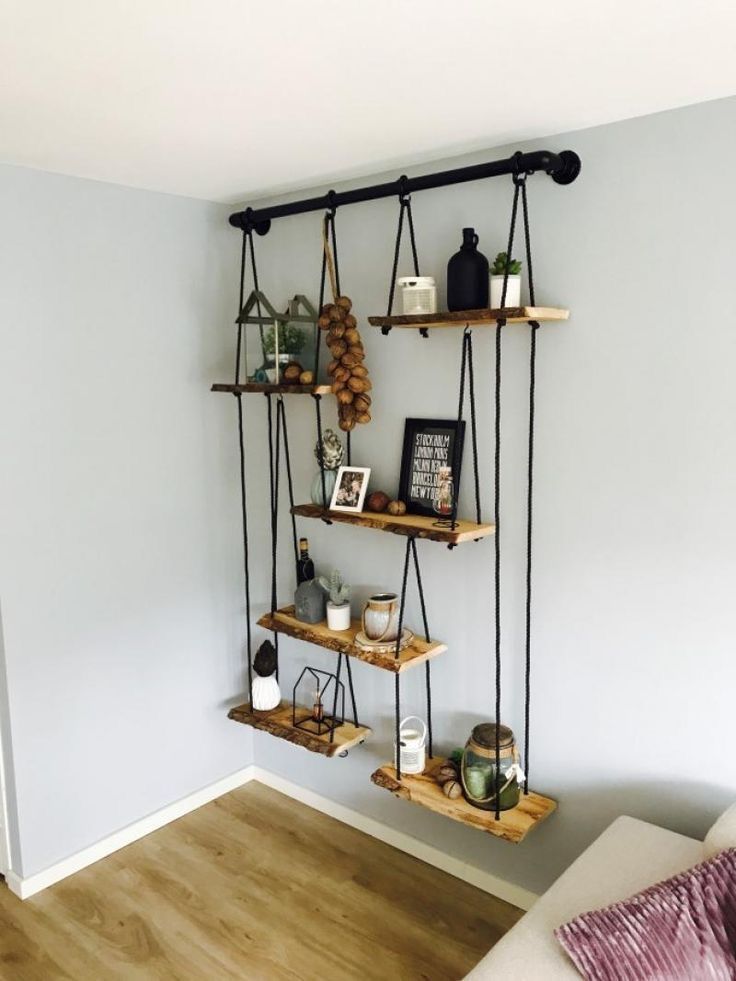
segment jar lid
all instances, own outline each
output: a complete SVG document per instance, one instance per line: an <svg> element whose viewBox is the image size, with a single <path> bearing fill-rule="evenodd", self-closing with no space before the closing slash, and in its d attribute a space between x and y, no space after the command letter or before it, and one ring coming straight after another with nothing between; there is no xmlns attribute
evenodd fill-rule
<svg viewBox="0 0 736 981"><path fill-rule="evenodd" d="M496 741L496 730L498 727L499 735L499 747L502 749L510 747L514 744L514 735L512 730L503 724L497 727L495 723L482 723L477 725L473 728L471 738L478 745L484 748L491 749L495 749Z"/></svg>
<svg viewBox="0 0 736 981"><path fill-rule="evenodd" d="M435 278L430 276L406 276L397 278L397 284L401 287L414 287L427 288L435 286Z"/></svg>

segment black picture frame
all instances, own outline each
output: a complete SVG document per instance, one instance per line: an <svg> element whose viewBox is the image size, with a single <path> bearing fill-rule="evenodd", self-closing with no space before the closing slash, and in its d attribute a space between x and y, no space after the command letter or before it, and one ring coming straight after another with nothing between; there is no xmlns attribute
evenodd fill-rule
<svg viewBox="0 0 736 981"><path fill-rule="evenodd" d="M427 478L436 473L439 466L446 465L452 468L454 496L456 500L459 493L465 433L465 421L407 418L405 422L399 489L399 499L405 502L409 514L438 517L432 503L434 483ZM436 445L437 436L447 441L445 446ZM428 444L422 448L421 443L426 436Z"/></svg>

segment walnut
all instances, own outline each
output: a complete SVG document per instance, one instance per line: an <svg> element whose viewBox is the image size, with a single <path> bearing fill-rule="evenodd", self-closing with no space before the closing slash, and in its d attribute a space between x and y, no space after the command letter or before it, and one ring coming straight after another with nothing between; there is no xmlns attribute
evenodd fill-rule
<svg viewBox="0 0 736 981"><path fill-rule="evenodd" d="M348 328L355 328L357 325L357 321L354 315L350 313L345 315L344 320L345 326Z"/></svg>
<svg viewBox="0 0 736 981"><path fill-rule="evenodd" d="M330 346L330 350L334 358L337 359L341 358L347 351L347 344L342 340L340 339L333 342Z"/></svg>
<svg viewBox="0 0 736 981"><path fill-rule="evenodd" d="M345 332L345 328L343 324L339 323L331 323L327 338L328 345L332 343L343 336Z"/></svg>
<svg viewBox="0 0 736 981"><path fill-rule="evenodd" d="M339 296L336 301L336 305L347 314L349 313L352 307L352 302L350 298L346 296Z"/></svg>
<svg viewBox="0 0 736 981"><path fill-rule="evenodd" d="M344 334L344 338L349 345L361 343L361 336L358 330L354 328L351 328L346 326Z"/></svg>
<svg viewBox="0 0 736 981"><path fill-rule="evenodd" d="M348 418L344 417L339 419L339 427L344 431L348 432L352 430L355 426L356 422L354 418Z"/></svg>
<svg viewBox="0 0 736 981"><path fill-rule="evenodd" d="M406 513L406 505L404 502L397 500L392 500L388 505L387 509L389 513L395 516L399 516Z"/></svg>
<svg viewBox="0 0 736 981"><path fill-rule="evenodd" d="M330 318L324 314L319 317L317 322L320 329L324 331L329 329L331 323Z"/></svg>
<svg viewBox="0 0 736 981"><path fill-rule="evenodd" d="M290 362L283 371L283 381L286 383L293 384L298 382L303 369L302 369L301 365L295 362Z"/></svg>
<svg viewBox="0 0 736 981"><path fill-rule="evenodd" d="M333 375L339 366L339 361L333 359L328 365L326 370L329 375Z"/></svg>
<svg viewBox="0 0 736 981"><path fill-rule="evenodd" d="M366 378L368 375L368 369L364 366L360 364L355 364L351 369L351 374L356 377L361 378Z"/></svg>
<svg viewBox="0 0 736 981"><path fill-rule="evenodd" d="M312 385L314 381L314 372L310 370L302 371L299 377L299 383L302 385Z"/></svg>
<svg viewBox="0 0 736 981"><path fill-rule="evenodd" d="M458 799L462 794L462 786L455 778L454 780L450 780L445 783L442 788L444 794L451 800Z"/></svg>
<svg viewBox="0 0 736 981"><path fill-rule="evenodd" d="M365 411L359 412L356 416L356 422L360 424L368 424L371 420L371 416L369 412Z"/></svg>
<svg viewBox="0 0 736 981"><path fill-rule="evenodd" d="M339 404L345 405L353 402L354 398L354 393L348 388L342 388L337 394L337 400Z"/></svg>
<svg viewBox="0 0 736 981"><path fill-rule="evenodd" d="M366 386L370 384L368 380L352 376L347 379L347 385L353 392L360 393L366 391Z"/></svg>
<svg viewBox="0 0 736 981"><path fill-rule="evenodd" d="M340 365L336 370L334 374L335 381L347 382L351 376L351 372L350 368L346 366Z"/></svg>
<svg viewBox="0 0 736 981"><path fill-rule="evenodd" d="M366 412L370 409L371 401L370 396L363 393L355 395L354 404L357 412Z"/></svg>
<svg viewBox="0 0 736 981"><path fill-rule="evenodd" d="M346 367L351 368L358 364L358 360L354 353L348 352L341 357L341 364Z"/></svg>

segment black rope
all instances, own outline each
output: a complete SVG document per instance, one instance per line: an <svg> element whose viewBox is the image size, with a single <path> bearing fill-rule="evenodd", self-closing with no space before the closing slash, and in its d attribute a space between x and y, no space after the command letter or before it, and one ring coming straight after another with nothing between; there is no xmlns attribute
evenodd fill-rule
<svg viewBox="0 0 736 981"><path fill-rule="evenodd" d="M497 320L495 371L495 442L494 465L494 488L495 492L494 517L496 527L494 560L495 640L495 713L496 717L495 746L495 819L500 821L500 793L501 785L500 762L501 688L501 549L500 522L500 503L501 409L501 380L502 330L506 323L504 317ZM520 183L515 175L514 180L514 192L507 249L507 262L505 267L501 303L501 309L505 306L510 262L512 254L520 188Z"/></svg>
<svg viewBox="0 0 736 981"><path fill-rule="evenodd" d="M405 210L407 215L414 271L415 276L420 276L419 267L411 205L411 197L403 191L403 187L407 179L404 175L400 180L401 189L399 195L400 206L397 231L391 277L387 313L387 316L391 316L393 307L400 252L401 239L403 228Z"/></svg>
<svg viewBox="0 0 736 981"><path fill-rule="evenodd" d="M353 722L357 728L360 724L358 719L356 699L354 689L350 659L346 653L345 658L345 663L347 672L349 688L353 713Z"/></svg>
<svg viewBox="0 0 736 981"><path fill-rule="evenodd" d="M524 794L529 794L530 748L531 667L531 634L533 497L536 375L536 355L538 322L530 320L530 366L528 456L527 491L526 593L525 616L525 689L524 712ZM520 181L526 257L528 272L530 306L535 307L535 299L526 182L525 176Z"/></svg>
<svg viewBox="0 0 736 981"><path fill-rule="evenodd" d="M536 342L539 323L531 322L529 409L528 463L527 488L527 545L526 568L526 612L525 635L525 697L524 720L524 770L525 774L524 793L528 794L529 778L530 740L531 669L531 616L532 594L532 541L533 519L533 477L534 455L535 403L536 371Z"/></svg>
<svg viewBox="0 0 736 981"><path fill-rule="evenodd" d="M322 315L324 304L327 269L327 256L323 246L322 254L318 309L318 316ZM317 324L316 326L315 344L314 380L316 384L319 376L319 363L321 344L321 336L322 332ZM323 243L325 238L324 231L326 220L326 215L323 219Z"/></svg>
<svg viewBox="0 0 736 981"><path fill-rule="evenodd" d="M411 537L410 542L412 550L423 624L426 643L431 643L424 595L415 537ZM432 714L430 659L425 662L425 677L427 712L428 744L428 753L430 759L433 755L433 737Z"/></svg>
<svg viewBox="0 0 736 981"><path fill-rule="evenodd" d="M406 546L399 615L398 629L395 652L395 659L399 659L404 617L404 613L408 575L410 553L412 538L408 537ZM400 673L397 669L395 677L395 723L396 767L397 779L401 780L400 755L400 702L399 681Z"/></svg>
<svg viewBox="0 0 736 981"><path fill-rule="evenodd" d="M278 424L278 413L274 447L274 442L271 395L266 393L267 397L269 457L269 461L271 496L271 608L272 619L276 611L277 605L277 564L278 511L279 475L280 428ZM273 642L277 657L276 678L277 682L279 677L278 656L278 633L274 628L272 632L274 638Z"/></svg>
<svg viewBox="0 0 736 981"><path fill-rule="evenodd" d="M335 283L338 296L342 295L341 294L338 255L337 247L335 221L336 211L336 206L331 202L328 218L330 227L334 266L335 272ZM331 201L334 200L334 191L330 192Z"/></svg>
<svg viewBox="0 0 736 981"><path fill-rule="evenodd" d="M467 368L468 372L472 446L474 471L475 496L476 508L476 523L481 524L480 489L478 461L478 450L476 420L472 340L472 331L467 331Z"/></svg>
<svg viewBox="0 0 736 981"><path fill-rule="evenodd" d="M452 470L453 488L453 493L451 519L451 529L455 528L457 523L458 499L458 481L457 477L461 459L460 440L460 431L465 394L465 381L467 358L467 342L468 330L467 326L462 336L462 343L457 422L457 430L453 450Z"/></svg>
<svg viewBox="0 0 736 981"><path fill-rule="evenodd" d="M401 780L400 742L400 672L395 672L395 767L397 780Z"/></svg>
<svg viewBox="0 0 736 981"><path fill-rule="evenodd" d="M240 483L244 554L244 586L246 609L246 647L249 702L252 702L252 647L250 593L249 582L249 542L247 508L245 452L244 425L243 420L242 397L241 393L236 393L238 413L238 422L240 461Z"/></svg>
<svg viewBox="0 0 736 981"><path fill-rule="evenodd" d="M335 688L333 701L332 722L329 739L330 744L334 742L334 737L337 726L337 714L338 697L340 686L340 678L342 662L342 653L337 653L337 668L335 678Z"/></svg>
<svg viewBox="0 0 736 981"><path fill-rule="evenodd" d="M286 407L282 396L280 396L277 405L277 423L280 412L282 434L286 467L292 529L293 546L295 566L298 564L299 556L296 523L296 519L293 510L295 503L294 498L292 474L288 437L286 414Z"/></svg>
<svg viewBox="0 0 736 981"><path fill-rule="evenodd" d="M239 301L237 327L237 338L235 368L235 384L238 385L240 380L240 371L243 330L244 326L240 319L242 315L244 300L244 289L246 258L247 235L244 230L242 238L240 269L239 296Z"/></svg>
<svg viewBox="0 0 736 981"><path fill-rule="evenodd" d="M350 430L348 430L346 442L347 446L347 466L351 466L351 435L352 435Z"/></svg>

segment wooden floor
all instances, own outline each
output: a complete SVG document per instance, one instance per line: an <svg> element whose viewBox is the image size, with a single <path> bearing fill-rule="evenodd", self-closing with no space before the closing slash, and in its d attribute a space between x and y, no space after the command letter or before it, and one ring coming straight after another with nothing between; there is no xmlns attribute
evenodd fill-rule
<svg viewBox="0 0 736 981"><path fill-rule="evenodd" d="M0 977L5 981L106 981L110 979L208 979L336 981L400 981L404 979L458 980L522 914L519 910L361 833L254 782L202 808L23 903L0 884Z"/></svg>

